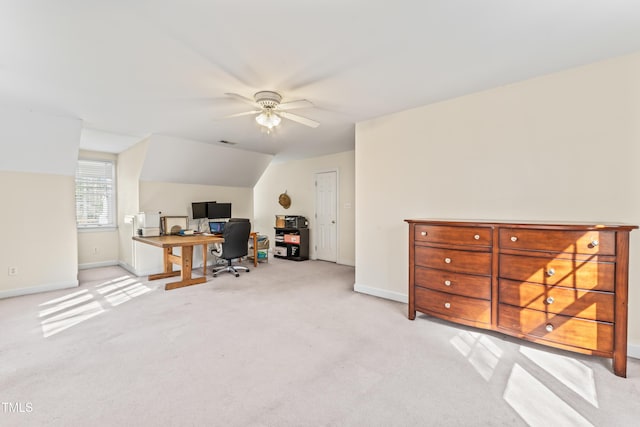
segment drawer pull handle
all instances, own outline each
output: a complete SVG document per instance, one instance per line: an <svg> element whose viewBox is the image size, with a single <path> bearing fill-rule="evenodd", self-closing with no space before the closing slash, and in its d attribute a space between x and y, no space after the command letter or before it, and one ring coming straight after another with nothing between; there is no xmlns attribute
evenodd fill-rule
<svg viewBox="0 0 640 427"><path fill-rule="evenodd" d="M555 273L555 269L553 268L549 268L547 271L547 275L549 276L553 276Z"/></svg>
<svg viewBox="0 0 640 427"><path fill-rule="evenodd" d="M480 238L480 235L476 234L475 236L474 234L474 239L477 240L481 239Z"/></svg>
<svg viewBox="0 0 640 427"><path fill-rule="evenodd" d="M422 231L421 234L423 236L427 236L428 233L426 231Z"/></svg>
<svg viewBox="0 0 640 427"><path fill-rule="evenodd" d="M592 239L591 246L593 247L597 247L599 244L599 240L595 239L593 241Z"/></svg>
<svg viewBox="0 0 640 427"><path fill-rule="evenodd" d="M448 264L451 263L452 260L451 259L447 257L447 258L444 259L444 262Z"/></svg>
<svg viewBox="0 0 640 427"><path fill-rule="evenodd" d="M445 308L449 309L451 306L452 305L448 302L447 301L444 305Z"/></svg>
<svg viewBox="0 0 640 427"><path fill-rule="evenodd" d="M552 324L547 324L545 327L546 331L551 332L555 329L554 328Z"/></svg>
<svg viewBox="0 0 640 427"><path fill-rule="evenodd" d="M445 280L444 282L445 286L451 286L451 281L449 280Z"/></svg>
<svg viewBox="0 0 640 427"><path fill-rule="evenodd" d="M509 239L513 242L516 242L518 239L518 237L514 236L513 236Z"/></svg>
<svg viewBox="0 0 640 427"><path fill-rule="evenodd" d="M550 298L549 296L546 300L547 304L549 304L549 305L554 303L555 302L554 298L550 296Z"/></svg>

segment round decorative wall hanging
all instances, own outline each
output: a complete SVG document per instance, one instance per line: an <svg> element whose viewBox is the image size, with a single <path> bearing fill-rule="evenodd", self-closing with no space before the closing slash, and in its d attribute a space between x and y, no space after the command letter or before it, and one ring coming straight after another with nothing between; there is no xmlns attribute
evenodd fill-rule
<svg viewBox="0 0 640 427"><path fill-rule="evenodd" d="M284 209L288 209L289 208L291 204L291 200L289 196L286 194L286 190L285 192L279 195L279 200L278 198L279 203Z"/></svg>

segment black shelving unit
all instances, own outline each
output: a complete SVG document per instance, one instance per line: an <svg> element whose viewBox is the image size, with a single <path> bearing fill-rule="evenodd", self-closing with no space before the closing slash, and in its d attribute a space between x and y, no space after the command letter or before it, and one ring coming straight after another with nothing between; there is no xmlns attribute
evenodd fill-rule
<svg viewBox="0 0 640 427"><path fill-rule="evenodd" d="M274 257L298 261L309 260L309 228L281 228L275 227Z"/></svg>

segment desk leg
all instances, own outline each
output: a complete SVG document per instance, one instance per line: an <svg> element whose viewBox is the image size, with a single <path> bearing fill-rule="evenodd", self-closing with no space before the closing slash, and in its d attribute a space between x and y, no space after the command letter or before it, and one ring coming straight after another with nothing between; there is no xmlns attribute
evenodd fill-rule
<svg viewBox="0 0 640 427"><path fill-rule="evenodd" d="M202 245L203 261L203 277L206 277L207 273L207 269L206 271L207 265L207 260L208 244L204 244Z"/></svg>
<svg viewBox="0 0 640 427"><path fill-rule="evenodd" d="M170 257L171 259L172 253L172 247L168 247L163 249L163 259L164 273L172 273L173 271L172 263Z"/></svg>
<svg viewBox="0 0 640 427"><path fill-rule="evenodd" d="M253 242L254 262L254 267L257 267L258 265L258 247L257 249L258 238L257 233L254 233L253 236Z"/></svg>
<svg viewBox="0 0 640 427"><path fill-rule="evenodd" d="M202 277L194 278L191 277L192 271L193 245L186 246L182 246L181 249L182 253L180 259L181 257L181 280L176 282L172 282L165 285L165 290L169 290L192 285L206 282L206 277Z"/></svg>
<svg viewBox="0 0 640 427"><path fill-rule="evenodd" d="M154 280L181 275L181 271L173 271L173 263L171 259L175 257L172 253L172 247L163 248L163 260L164 272L162 273L149 275L148 278L150 280Z"/></svg>

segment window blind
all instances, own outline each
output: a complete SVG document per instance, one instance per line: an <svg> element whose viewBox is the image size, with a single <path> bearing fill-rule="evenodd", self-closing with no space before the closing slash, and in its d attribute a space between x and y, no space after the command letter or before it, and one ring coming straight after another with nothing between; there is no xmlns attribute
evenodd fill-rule
<svg viewBox="0 0 640 427"><path fill-rule="evenodd" d="M115 227L115 172L114 163L110 161L96 160L79 160L76 171L76 211L77 225L79 228L102 227Z"/></svg>

